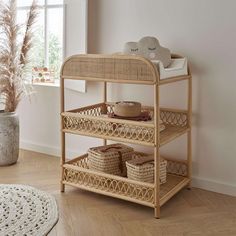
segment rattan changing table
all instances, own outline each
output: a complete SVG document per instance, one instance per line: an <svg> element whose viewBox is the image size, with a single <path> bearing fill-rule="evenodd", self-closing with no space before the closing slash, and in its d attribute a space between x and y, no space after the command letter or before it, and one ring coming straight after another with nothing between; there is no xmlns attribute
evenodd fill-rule
<svg viewBox="0 0 236 236"><path fill-rule="evenodd" d="M144 58L136 56L112 55L87 55L76 55L69 58L64 62L61 71L61 127L62 149L62 170L61 191L65 192L65 185L69 185L94 192L126 200L154 208L156 218L160 218L160 207L179 191L186 186L190 187L191 175L191 130L192 96L192 79L190 71L188 75L168 78L160 81L158 70L150 61ZM86 154L66 162L66 153L65 134L67 133L94 137L103 139L105 145L108 140L144 145L153 147L154 151L155 173L155 180L154 184L131 180L127 178L93 171L88 168L88 155ZM103 116L108 112L112 112L114 108L114 104L107 102L107 83L115 83L142 84L153 86L154 91L154 107L143 107L142 110L151 112L152 122L144 122L116 119ZM104 102L68 111L65 111L65 104L64 83L66 79L102 82L104 84L103 101ZM176 82L186 80L188 84L188 103L186 110L164 108L160 108L159 103L159 90L162 85ZM166 183L160 186L159 181L160 147L170 142L183 134L187 134L187 156L186 160L180 160L168 159L167 170L168 174ZM166 127L164 131L160 132L159 127L160 120L162 120ZM173 59L180 56L172 55ZM136 155L141 155L141 153L136 153Z"/></svg>

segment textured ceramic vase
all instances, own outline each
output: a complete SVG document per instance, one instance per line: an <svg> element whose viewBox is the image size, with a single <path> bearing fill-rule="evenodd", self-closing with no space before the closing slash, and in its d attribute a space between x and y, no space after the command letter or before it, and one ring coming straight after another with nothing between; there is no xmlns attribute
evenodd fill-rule
<svg viewBox="0 0 236 236"><path fill-rule="evenodd" d="M17 162L19 154L19 119L16 113L9 113L0 111L0 166L4 166L13 164Z"/></svg>

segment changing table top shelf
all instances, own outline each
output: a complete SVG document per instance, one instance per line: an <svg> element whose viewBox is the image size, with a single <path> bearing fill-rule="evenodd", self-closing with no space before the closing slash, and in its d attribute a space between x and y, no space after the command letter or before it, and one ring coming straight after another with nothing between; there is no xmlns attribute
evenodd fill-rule
<svg viewBox="0 0 236 236"><path fill-rule="evenodd" d="M82 54L69 57L64 63L61 70L61 77L64 79L95 81L118 83L138 84L142 84L151 85L158 84L160 85L188 79L191 77L190 71L188 69L188 75L182 75L166 78L164 79L160 79L160 74L156 65L149 60L143 57L139 56L127 55L113 54L109 55L99 54ZM182 58L181 56L173 54L171 58Z"/></svg>

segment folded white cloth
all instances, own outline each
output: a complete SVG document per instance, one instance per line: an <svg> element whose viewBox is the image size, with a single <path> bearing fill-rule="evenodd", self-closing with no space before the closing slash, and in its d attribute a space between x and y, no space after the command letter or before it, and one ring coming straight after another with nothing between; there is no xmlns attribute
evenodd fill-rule
<svg viewBox="0 0 236 236"><path fill-rule="evenodd" d="M171 59L171 64L167 67L165 68L162 62L158 60L152 60L152 61L157 67L159 71L160 77L160 79L164 79L172 77L184 75L188 75L187 58L178 58L174 59Z"/></svg>

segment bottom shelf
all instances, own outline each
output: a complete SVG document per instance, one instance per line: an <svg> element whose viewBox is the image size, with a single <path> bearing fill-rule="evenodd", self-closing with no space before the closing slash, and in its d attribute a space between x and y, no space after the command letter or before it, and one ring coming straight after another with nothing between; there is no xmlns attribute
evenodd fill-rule
<svg viewBox="0 0 236 236"><path fill-rule="evenodd" d="M166 183L161 185L160 188L160 206L161 206L166 203L166 202L178 192L187 185L189 184L190 180L190 179L185 177L169 174L167 176L167 181Z"/></svg>
<svg viewBox="0 0 236 236"><path fill-rule="evenodd" d="M131 180L127 178L93 171L88 168L88 160L87 154L72 160L63 165L63 184L65 184L80 188L86 190L105 195L114 197L133 202L151 207L154 207L155 186L153 184ZM180 176L186 173L182 171L186 169L186 163L182 161L175 161L171 160L169 166L172 168L166 168L173 173L168 173L167 178L167 183L160 185L160 207L165 203L173 196L188 184L191 180L184 176ZM175 165L176 162L176 168L173 168ZM179 173L181 175L176 175Z"/></svg>

